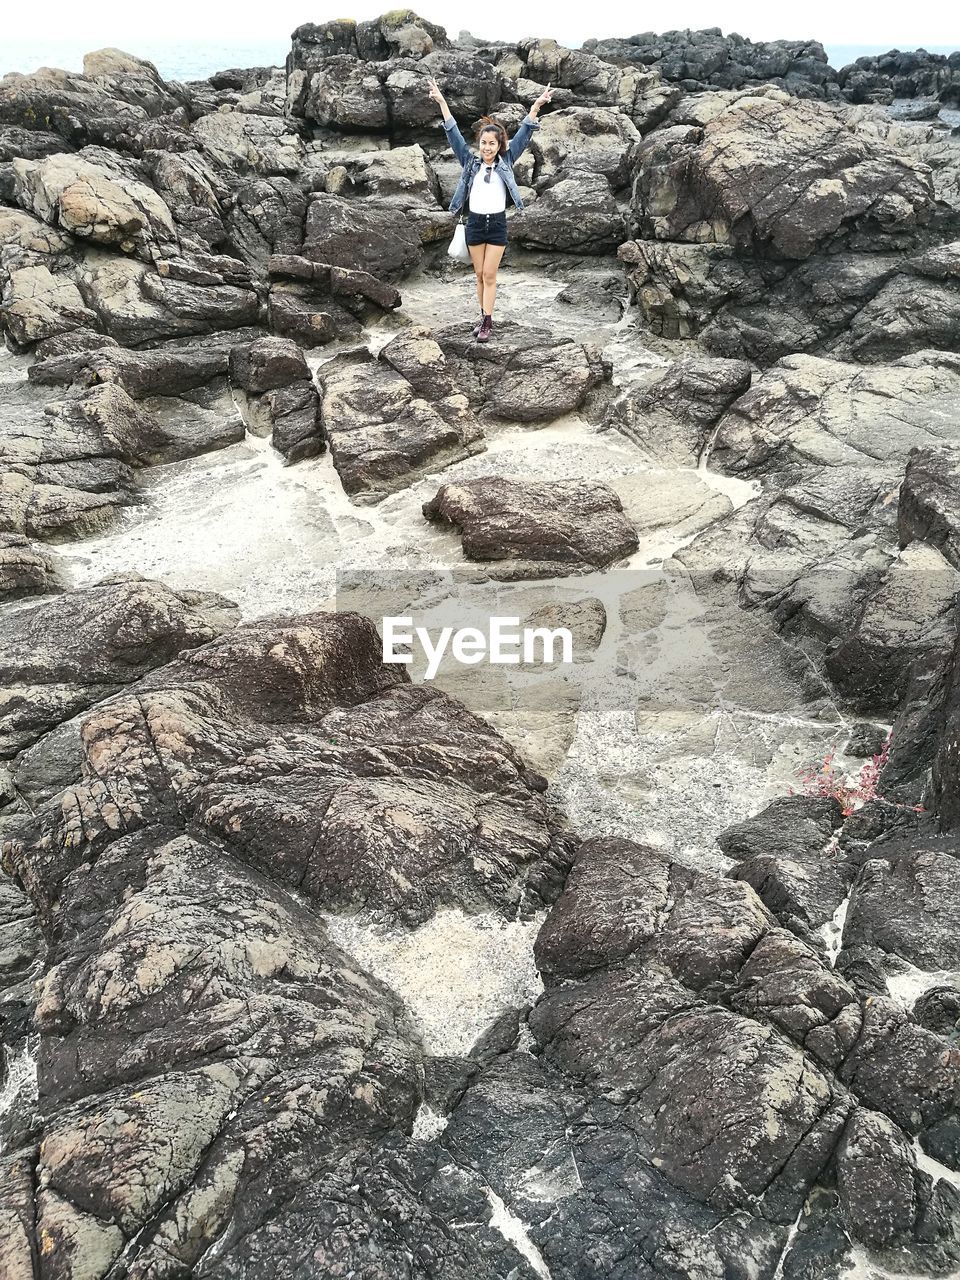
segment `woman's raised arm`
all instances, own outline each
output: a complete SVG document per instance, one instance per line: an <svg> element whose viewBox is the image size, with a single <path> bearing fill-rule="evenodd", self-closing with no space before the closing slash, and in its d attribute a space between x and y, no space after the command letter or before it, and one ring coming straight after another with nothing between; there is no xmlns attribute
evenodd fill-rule
<svg viewBox="0 0 960 1280"><path fill-rule="evenodd" d="M465 164L472 154L461 133L442 93L435 79L428 78L429 96L440 106L443 118L443 124L451 147L460 163Z"/></svg>

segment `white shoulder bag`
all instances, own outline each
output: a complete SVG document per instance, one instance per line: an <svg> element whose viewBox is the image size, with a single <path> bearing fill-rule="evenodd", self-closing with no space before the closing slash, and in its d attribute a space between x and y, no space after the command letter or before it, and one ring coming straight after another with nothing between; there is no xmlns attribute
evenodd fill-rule
<svg viewBox="0 0 960 1280"><path fill-rule="evenodd" d="M465 223L462 219L458 221L451 243L448 248L448 255L457 261L465 264L470 262L471 260L465 237Z"/></svg>

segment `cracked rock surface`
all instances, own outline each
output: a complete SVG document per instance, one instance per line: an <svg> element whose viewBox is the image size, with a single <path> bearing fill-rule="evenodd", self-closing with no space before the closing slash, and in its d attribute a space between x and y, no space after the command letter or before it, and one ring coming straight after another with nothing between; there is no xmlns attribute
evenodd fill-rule
<svg viewBox="0 0 960 1280"><path fill-rule="evenodd" d="M895 52L834 70L816 41L754 42L715 31L597 35L575 50L543 37L510 42L449 32L406 9L298 27L284 67L231 68L188 84L118 48L89 52L80 73L49 68L0 80L0 931L0 1275L18 1280L301 1280L838 1280L960 1273L960 481L960 165L958 56ZM516 170L525 209L511 212L490 341L475 342L476 279L446 254L459 169L424 87L436 77L465 137L489 114L513 133L547 83L555 91ZM543 636L569 631L572 655L516 641L512 662L476 661L493 617ZM390 653L384 618L409 635Z"/></svg>

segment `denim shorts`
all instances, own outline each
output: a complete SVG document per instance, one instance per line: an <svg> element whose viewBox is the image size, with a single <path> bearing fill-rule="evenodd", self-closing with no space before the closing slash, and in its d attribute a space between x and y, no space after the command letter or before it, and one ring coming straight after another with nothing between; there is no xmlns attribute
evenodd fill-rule
<svg viewBox="0 0 960 1280"><path fill-rule="evenodd" d="M507 242L507 220L505 211L500 213L486 214L468 213L465 232L467 246L479 245L485 243L497 246L505 246Z"/></svg>

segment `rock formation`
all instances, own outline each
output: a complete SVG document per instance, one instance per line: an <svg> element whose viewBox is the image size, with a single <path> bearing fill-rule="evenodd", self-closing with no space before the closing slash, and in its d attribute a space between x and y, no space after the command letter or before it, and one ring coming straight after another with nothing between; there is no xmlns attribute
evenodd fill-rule
<svg viewBox="0 0 960 1280"><path fill-rule="evenodd" d="M0 1274L23 1280L164 1280L351 1276L358 1280L841 1280L846 1274L944 1276L960 1271L960 144L960 56L897 51L834 70L816 41L755 42L716 29L605 37L571 50L546 37L498 43L397 12L299 26L284 67L229 68L187 84L114 47L88 53L81 72L46 68L0 80L0 1066ZM516 172L525 208L512 212L491 340L474 341L474 275L446 257L459 170L426 89L435 77L466 136L488 114L513 132L547 83L555 90ZM425 641L497 619L572 635L572 655L428 667ZM387 616L410 631L409 653L384 652Z"/></svg>

